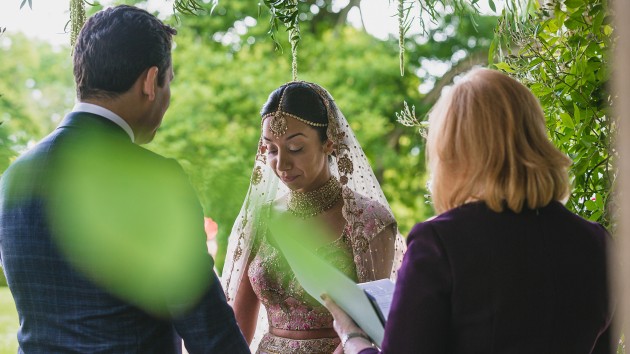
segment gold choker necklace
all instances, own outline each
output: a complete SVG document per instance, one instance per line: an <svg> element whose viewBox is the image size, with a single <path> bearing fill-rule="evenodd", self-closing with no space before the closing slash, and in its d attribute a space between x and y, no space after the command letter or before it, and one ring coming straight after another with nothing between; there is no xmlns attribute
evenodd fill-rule
<svg viewBox="0 0 630 354"><path fill-rule="evenodd" d="M317 189L309 192L300 192L290 191L287 206L288 210L295 216L305 219L306 218L315 216L333 207L341 196L341 185L337 179L332 176L324 185Z"/></svg>

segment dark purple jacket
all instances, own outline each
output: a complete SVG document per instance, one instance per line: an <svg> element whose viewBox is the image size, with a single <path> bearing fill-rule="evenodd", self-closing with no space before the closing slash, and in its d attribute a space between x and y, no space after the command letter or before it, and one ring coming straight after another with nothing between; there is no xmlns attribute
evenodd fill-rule
<svg viewBox="0 0 630 354"><path fill-rule="evenodd" d="M523 353L550 354L611 353L610 323L611 319L607 279L607 247L610 237L604 227L577 217L557 201L537 210L525 210L518 214L508 211L497 213L487 208L484 203L476 202L456 208L415 226L408 237L408 249L399 273L382 349L383 353ZM376 352L371 348L360 353Z"/></svg>

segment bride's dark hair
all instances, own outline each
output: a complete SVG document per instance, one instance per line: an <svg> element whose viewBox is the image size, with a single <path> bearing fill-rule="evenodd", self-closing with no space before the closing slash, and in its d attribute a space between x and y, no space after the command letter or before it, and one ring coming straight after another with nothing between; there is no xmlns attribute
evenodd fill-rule
<svg viewBox="0 0 630 354"><path fill-rule="evenodd" d="M323 124L328 124L328 116L326 107L319 94L306 82L290 82L279 87L270 94L267 101L263 106L261 112L261 116L274 112L280 109L280 111L294 115L312 123ZM324 142L328 139L326 126L321 127L311 126L313 129L317 130L321 141Z"/></svg>

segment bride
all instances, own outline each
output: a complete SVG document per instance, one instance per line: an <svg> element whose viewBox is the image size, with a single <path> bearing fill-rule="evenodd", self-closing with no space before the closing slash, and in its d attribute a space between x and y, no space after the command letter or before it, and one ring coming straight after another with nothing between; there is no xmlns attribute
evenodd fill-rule
<svg viewBox="0 0 630 354"><path fill-rule="evenodd" d="M222 281L229 302L233 305L238 323L247 340L251 344L257 325L260 302L265 306L269 329L262 337L257 353L342 353L340 341L333 328L333 318L327 310L307 294L297 281L271 239L267 239L265 221L272 210L290 213L297 217L318 223L328 231L319 242L315 252L357 282L365 282L394 276L402 258L405 246L390 208L362 150L348 123L327 91L318 85L306 82L290 82L273 91L261 111L262 131L248 193L240 213L231 232Z"/></svg>

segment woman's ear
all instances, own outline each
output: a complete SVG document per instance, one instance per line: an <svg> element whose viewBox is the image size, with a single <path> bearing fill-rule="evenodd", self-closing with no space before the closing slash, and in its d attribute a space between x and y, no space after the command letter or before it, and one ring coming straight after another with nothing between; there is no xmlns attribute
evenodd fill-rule
<svg viewBox="0 0 630 354"><path fill-rule="evenodd" d="M157 85L158 74L159 70L157 66L153 66L148 69L144 78L142 88L143 92L148 98L152 102L155 98L155 93Z"/></svg>
<svg viewBox="0 0 630 354"><path fill-rule="evenodd" d="M324 144L324 152L328 155L334 154L335 150L335 146L334 142L330 139L328 139Z"/></svg>

